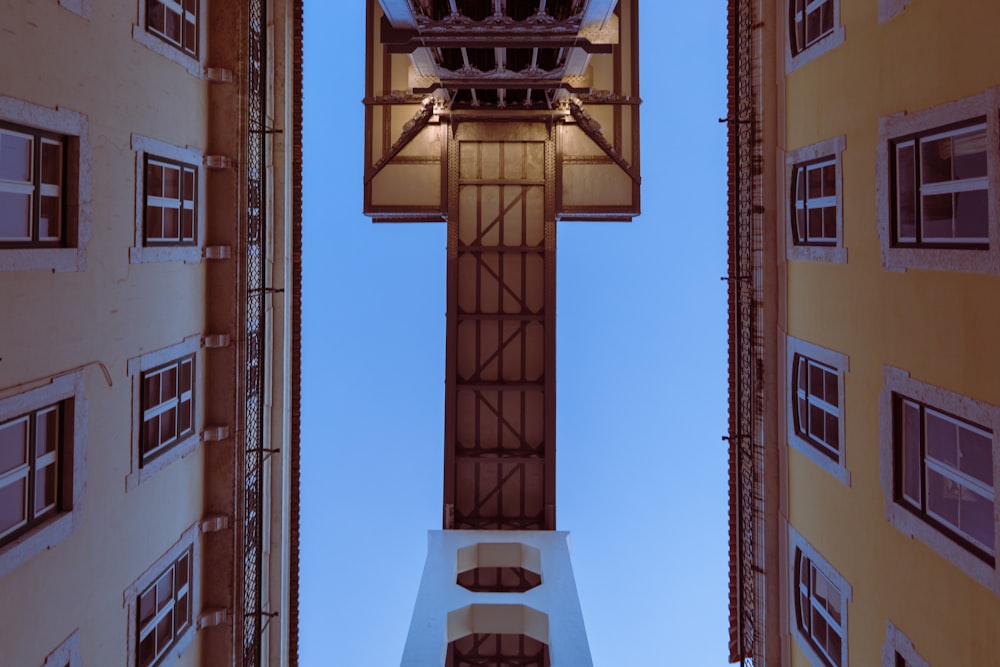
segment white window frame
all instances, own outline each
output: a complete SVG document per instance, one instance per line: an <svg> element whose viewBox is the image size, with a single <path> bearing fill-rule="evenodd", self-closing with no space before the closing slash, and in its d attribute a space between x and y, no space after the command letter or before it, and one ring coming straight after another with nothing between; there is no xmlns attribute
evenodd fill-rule
<svg viewBox="0 0 1000 667"><path fill-rule="evenodd" d="M977 95L912 113L901 113L881 118L879 122L879 139L876 157L876 196L877 226L884 269L891 271L914 269L991 273L1000 274L1000 149L1000 124L996 114L1000 106L1000 88L993 88ZM891 177L892 158L890 152L892 142L896 139L944 127L985 116L987 120L987 188L989 205L989 248L957 248L893 247L893 228L894 184Z"/></svg>
<svg viewBox="0 0 1000 667"><path fill-rule="evenodd" d="M38 247L0 248L0 271L47 270L60 272L83 271L86 267L86 249L91 233L91 151L89 140L89 126L87 117L80 113L59 107L49 108L0 94L0 120L57 134L66 137L63 155L66 182L63 188L66 238L64 247L50 248Z"/></svg>
<svg viewBox="0 0 1000 667"><path fill-rule="evenodd" d="M85 471L87 439L87 407L84 397L85 383L83 370L60 375L39 387L0 400L0 421L5 421L58 402L72 400L72 433L66 433L68 439L63 466L63 507L47 520L8 543L0 547L0 578L9 573L38 554L54 547L74 533L80 521L80 512L85 483Z"/></svg>
<svg viewBox="0 0 1000 667"><path fill-rule="evenodd" d="M784 26L785 58L785 74L790 74L799 68L843 43L845 39L845 30L841 22L841 15L840 0L826 0L833 3L833 30L798 53L793 55L791 6L795 0L784 0L782 13ZM816 4L823 0L807 0L807 4Z"/></svg>
<svg viewBox="0 0 1000 667"><path fill-rule="evenodd" d="M880 396L880 480L884 494L886 518L894 526L908 536L915 537L976 581L1000 595L1000 570L986 562L905 506L895 501L894 471L894 395L899 394L991 430L993 434L993 480L1000 480L1000 408L992 405L912 378L906 371L887 365L883 367L883 387ZM1000 526L995 526L993 551L995 563L1000 559ZM994 497L994 517L998 514Z"/></svg>
<svg viewBox="0 0 1000 667"><path fill-rule="evenodd" d="M201 604L201 546L197 522L184 530L179 539L131 584L123 592L123 604L128 620L127 660L126 665L130 667L136 667L138 652L138 616L139 596L152 584L187 550L191 548L191 570L189 582L190 588L191 612L187 628L160 659L154 663L155 667L167 667L177 661L192 642L196 633Z"/></svg>
<svg viewBox="0 0 1000 667"><path fill-rule="evenodd" d="M843 242L844 234L843 159L842 154L846 149L846 135L841 135L821 142L789 151L785 158L785 185L784 190L788 198L784 207L786 258L791 260L820 261L843 264L848 262L848 254ZM797 165L816 161L826 157L832 158L836 166L836 238L833 245L822 246L796 244L796 237L792 212L795 196L792 189L795 183L794 173Z"/></svg>
<svg viewBox="0 0 1000 667"><path fill-rule="evenodd" d="M799 593L799 583L796 577L796 559L798 555L808 558L813 564L831 583L839 591L841 600L839 626L843 631L841 635L841 656L840 667L848 667L849 643L848 604L852 599L852 587L847 581L801 534L788 523L788 575L790 579L789 594L790 630L800 648L814 667L828 667L826 659L817 653L810 637L806 636L798 624L796 616L797 600Z"/></svg>
<svg viewBox="0 0 1000 667"><path fill-rule="evenodd" d="M904 11L911 0L879 0L878 5L879 15L878 19L880 24L888 21L895 17Z"/></svg>
<svg viewBox="0 0 1000 667"><path fill-rule="evenodd" d="M41 667L73 667L81 667L81 662L79 652L79 630L73 630L75 631L47 656Z"/></svg>
<svg viewBox="0 0 1000 667"><path fill-rule="evenodd" d="M131 463L130 470L126 477L126 491L134 488L174 462L192 454L199 447L203 408L197 397L201 394L204 360L199 352L201 345L201 334L196 334L187 337L180 343L131 358L127 362L127 374L132 378L132 406ZM180 439L161 453L147 461L142 462L141 443L143 425L142 402L142 376L144 372L191 355L195 356L193 385L196 398L193 410L193 431L188 435Z"/></svg>
<svg viewBox="0 0 1000 667"><path fill-rule="evenodd" d="M204 181L203 155L200 149L189 146L182 147L138 134L131 134L131 146L135 154L135 225L134 244L129 250L129 263L173 262L198 263L202 261L205 228L204 223ZM183 245L145 245L145 165L147 157L153 159L158 157L182 163L196 168L195 233L196 244Z"/></svg>
<svg viewBox="0 0 1000 667"><path fill-rule="evenodd" d="M147 0L137 0L137 22L132 27L132 39L154 52L182 66L192 75L201 79L205 79L205 54L207 46L206 31L207 4L211 0L199 0L198 7L198 58L194 57L168 42L156 34L147 30Z"/></svg>
<svg viewBox="0 0 1000 667"><path fill-rule="evenodd" d="M882 650L882 667L896 667L896 655L898 654L907 662L910 667L930 667L929 663L919 654L913 643L891 620L886 620L886 640Z"/></svg>
<svg viewBox="0 0 1000 667"><path fill-rule="evenodd" d="M845 386L845 376L849 368L849 356L789 335L786 338L786 424L788 444L846 486L851 487L851 475L846 465ZM797 434L795 426L795 412L797 408L795 398L798 388L793 384L795 360L797 356L802 356L833 369L838 374L838 402L839 406L838 423L839 457L835 461L818 449L816 445Z"/></svg>

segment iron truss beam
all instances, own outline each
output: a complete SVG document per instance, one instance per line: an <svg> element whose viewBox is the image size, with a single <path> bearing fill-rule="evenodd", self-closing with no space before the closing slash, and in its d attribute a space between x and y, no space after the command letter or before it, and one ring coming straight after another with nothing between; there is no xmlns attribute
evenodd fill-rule
<svg viewBox="0 0 1000 667"><path fill-rule="evenodd" d="M454 29L428 32L421 30L396 29L384 16L381 25L381 42L387 46L390 53L409 54L420 48L549 48L553 49L578 48L590 54L612 54L613 44L596 44L574 32L548 28L530 30L505 27L487 30L459 27Z"/></svg>

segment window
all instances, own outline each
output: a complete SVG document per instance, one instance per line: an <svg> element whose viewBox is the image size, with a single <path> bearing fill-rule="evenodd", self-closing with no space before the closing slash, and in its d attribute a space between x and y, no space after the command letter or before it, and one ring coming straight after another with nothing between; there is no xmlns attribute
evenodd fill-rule
<svg viewBox="0 0 1000 667"><path fill-rule="evenodd" d="M0 271L40 269L60 271L76 271L85 269L84 252L90 229L90 155L86 117L66 109L51 109L0 95Z"/></svg>
<svg viewBox="0 0 1000 667"><path fill-rule="evenodd" d="M993 434L986 428L963 420L900 394L893 394L895 480L895 500L945 532L993 565L995 534L994 519Z"/></svg>
<svg viewBox="0 0 1000 667"><path fill-rule="evenodd" d="M136 667L165 667L177 661L193 641L197 624L195 615L201 604L199 593L201 546L198 537L198 524L194 523L184 530L179 539L124 591L128 622L128 656L126 664Z"/></svg>
<svg viewBox="0 0 1000 667"><path fill-rule="evenodd" d="M788 388L787 431L790 445L846 485L850 486L850 475L845 464L844 375L848 368L848 356L788 335L786 342L788 361L787 383Z"/></svg>
<svg viewBox="0 0 1000 667"><path fill-rule="evenodd" d="M893 242L898 247L953 247L958 246L989 247L989 214L987 164L987 127L985 118L978 118L957 127L932 130L893 141L891 149L894 192L893 213Z"/></svg>
<svg viewBox="0 0 1000 667"><path fill-rule="evenodd" d="M201 336L196 334L185 338L182 342L129 359L127 363L127 373L132 378L133 408L131 454L131 469L126 478L126 490L132 488L174 462L191 454L198 447L200 418L197 393L199 384L198 350L201 346Z"/></svg>
<svg viewBox="0 0 1000 667"><path fill-rule="evenodd" d="M794 221L793 230L796 243L802 245L835 245L838 237L837 222L837 194L836 161L831 155L811 163L795 165L793 169L792 212Z"/></svg>
<svg viewBox="0 0 1000 667"><path fill-rule="evenodd" d="M843 206L841 156L846 147L846 137L842 135L832 139L790 151L786 156L786 182L789 188L789 204L787 216L786 255L787 259L847 263L847 252L843 245Z"/></svg>
<svg viewBox="0 0 1000 667"><path fill-rule="evenodd" d="M188 55L198 58L198 0L147 0L146 15L146 29Z"/></svg>
<svg viewBox="0 0 1000 667"><path fill-rule="evenodd" d="M196 243L196 198L197 170L195 166L152 156L146 154L144 172L145 198L144 245L192 245Z"/></svg>
<svg viewBox="0 0 1000 667"><path fill-rule="evenodd" d="M141 465L145 463L194 433L194 355L171 362L142 374L142 406Z"/></svg>
<svg viewBox="0 0 1000 667"><path fill-rule="evenodd" d="M918 112L883 117L880 121L879 142L876 164L877 190L877 219L883 267L895 271L917 268L937 270L1000 273L1000 212L995 201L998 190L998 138L997 109L1000 105L1000 89L992 89L979 95Z"/></svg>
<svg viewBox="0 0 1000 667"><path fill-rule="evenodd" d="M840 0L788 0L788 48L786 52L786 74L790 72L838 45L844 41L844 30L840 23Z"/></svg>
<svg viewBox="0 0 1000 667"><path fill-rule="evenodd" d="M139 595L137 628L138 632L137 641L138 649L136 663L138 667L148 667L155 664L191 625L191 592L192 550L189 546L186 551L165 569L162 574Z"/></svg>
<svg viewBox="0 0 1000 667"><path fill-rule="evenodd" d="M815 667L848 667L847 604L852 595L851 587L843 577L796 531L789 525L789 543L793 584L791 588L792 600L795 617L795 635L801 647Z"/></svg>
<svg viewBox="0 0 1000 667"><path fill-rule="evenodd" d="M56 403L0 423L0 544L6 543L48 519L57 511L62 477L60 471L66 445L64 418L67 412L62 403Z"/></svg>
<svg viewBox="0 0 1000 667"><path fill-rule="evenodd" d="M813 444L822 453L834 460L838 460L840 455L839 444L839 376L835 369L815 361L803 355L796 355L793 362L793 383L795 395L795 430L797 435Z"/></svg>
<svg viewBox="0 0 1000 667"><path fill-rule="evenodd" d="M883 389L880 398L880 479L886 501L887 520L906 535L914 536L981 584L1000 594L1000 579L996 567L997 541L994 477L1000 463L995 437L1000 427L1000 408L911 378L905 371L887 366L883 370Z"/></svg>
<svg viewBox="0 0 1000 667"><path fill-rule="evenodd" d="M65 240L63 183L65 138L51 133L6 123L0 123L0 243L7 247L30 246L61 246Z"/></svg>
<svg viewBox="0 0 1000 667"><path fill-rule="evenodd" d="M199 242L201 236L199 215L201 191L199 164L203 161L202 153L196 148L178 146L133 133L130 140L136 161L136 209L135 242L129 253L129 263L177 261L197 263L203 259Z"/></svg>
<svg viewBox="0 0 1000 667"><path fill-rule="evenodd" d="M834 10L835 0L790 0L789 5L791 12L791 34L793 54L798 54L832 33L834 28Z"/></svg>
<svg viewBox="0 0 1000 667"><path fill-rule="evenodd" d="M919 654L910 639L890 621L886 621L886 642L883 646L882 655L882 667L930 667L929 663Z"/></svg>
<svg viewBox="0 0 1000 667"><path fill-rule="evenodd" d="M76 371L50 379L38 388L0 400L0 578L40 552L53 547L71 534L79 520L79 510L83 492L86 439L85 409L79 409L83 403L84 371Z"/></svg>
<svg viewBox="0 0 1000 667"><path fill-rule="evenodd" d="M137 20L132 29L133 40L159 55L180 65L190 74L199 78L205 78L205 73L202 58L205 48L202 32L204 3L200 0L135 0L138 4Z"/></svg>

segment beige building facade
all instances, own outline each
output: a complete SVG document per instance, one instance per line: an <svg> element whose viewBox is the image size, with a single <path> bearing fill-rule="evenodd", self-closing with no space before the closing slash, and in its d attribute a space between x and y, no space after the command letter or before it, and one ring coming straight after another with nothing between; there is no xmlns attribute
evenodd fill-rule
<svg viewBox="0 0 1000 667"><path fill-rule="evenodd" d="M298 490L298 365L301 124L301 3L294 0L236 3L213 0L47 0L36 2L13 0L0 13L0 337L0 664L34 667L297 664Z"/></svg>
<svg viewBox="0 0 1000 667"><path fill-rule="evenodd" d="M987 30L1000 16L996 3L937 0L736 0L730 4L730 247L732 632L731 659L749 665L914 667L1000 664L999 506L995 487L1000 470L1000 361L996 349L1000 231L1000 149L997 44Z"/></svg>

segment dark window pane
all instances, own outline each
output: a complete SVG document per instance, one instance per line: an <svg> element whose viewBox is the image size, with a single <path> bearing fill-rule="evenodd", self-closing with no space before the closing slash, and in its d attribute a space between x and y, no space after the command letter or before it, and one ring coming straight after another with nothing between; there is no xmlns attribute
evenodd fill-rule
<svg viewBox="0 0 1000 667"><path fill-rule="evenodd" d="M0 534L5 533L14 526L26 520L27 516L25 503L26 487L26 480L22 478L18 480L0 488Z"/></svg>
<svg viewBox="0 0 1000 667"><path fill-rule="evenodd" d="M954 237L953 225L952 194L940 194L938 195L930 195L922 197L922 206L923 236L928 239L948 239Z"/></svg>
<svg viewBox="0 0 1000 667"><path fill-rule="evenodd" d="M953 157L954 178L959 179L983 177L987 175L987 140L986 129L984 128L978 131L960 135L953 138L954 159Z"/></svg>
<svg viewBox="0 0 1000 667"><path fill-rule="evenodd" d="M163 370L160 375L161 381L161 394L163 403L177 396L177 369L175 365Z"/></svg>
<svg viewBox="0 0 1000 667"><path fill-rule="evenodd" d="M927 469L926 475L927 479L927 509L953 526L958 526L959 508L959 496L960 488L958 484L933 470Z"/></svg>
<svg viewBox="0 0 1000 667"><path fill-rule="evenodd" d="M56 466L53 464L40 469L35 472L35 487L34 510L36 515L40 514L48 507L54 504L56 499Z"/></svg>
<svg viewBox="0 0 1000 667"><path fill-rule="evenodd" d="M57 197L41 196L40 200L39 223L39 236L43 239L56 239L61 237L61 200Z"/></svg>
<svg viewBox="0 0 1000 667"><path fill-rule="evenodd" d="M195 237L194 228L194 219L193 210L189 209L184 209L182 212L181 227L181 239L187 241L193 241Z"/></svg>
<svg viewBox="0 0 1000 667"><path fill-rule="evenodd" d="M823 189L822 168L810 168L808 171L808 196L811 200L823 196Z"/></svg>
<svg viewBox="0 0 1000 667"><path fill-rule="evenodd" d="M140 598L139 605L139 623L141 628L146 626L156 613L155 602L155 587L148 589Z"/></svg>
<svg viewBox="0 0 1000 667"><path fill-rule="evenodd" d="M160 442L163 443L167 442L176 436L176 409L173 408L166 411L160 415Z"/></svg>
<svg viewBox="0 0 1000 667"><path fill-rule="evenodd" d="M897 235L899 239L913 240L916 234L915 185L914 158L914 149L912 145L897 148L896 160Z"/></svg>
<svg viewBox="0 0 1000 667"><path fill-rule="evenodd" d="M165 208L163 211L163 238L171 240L179 240L179 229L178 210L173 208Z"/></svg>
<svg viewBox="0 0 1000 667"><path fill-rule="evenodd" d="M822 237L824 227L822 209L815 208L808 210L808 223L809 225L808 232L810 239Z"/></svg>
<svg viewBox="0 0 1000 667"><path fill-rule="evenodd" d="M989 239L989 223L988 194L987 190L976 190L974 191L960 192L955 194L955 238L963 238Z"/></svg>
<svg viewBox="0 0 1000 667"><path fill-rule="evenodd" d="M152 632L140 641L138 661L140 667L146 667L151 664L155 658L156 651L155 648L155 632Z"/></svg>
<svg viewBox="0 0 1000 667"><path fill-rule="evenodd" d="M148 239L159 239L163 237L162 216L162 209L158 207L148 207L146 215L146 235Z"/></svg>
<svg viewBox="0 0 1000 667"><path fill-rule="evenodd" d="M921 488L921 470L922 466L920 450L920 414L918 408L908 403L903 403L903 416L902 434L903 442L903 493L919 505L922 497Z"/></svg>
<svg viewBox="0 0 1000 667"><path fill-rule="evenodd" d="M0 192L0 239L13 240L31 240L31 195L6 192Z"/></svg>
<svg viewBox="0 0 1000 667"><path fill-rule="evenodd" d="M41 178L41 182L46 184L59 185L61 181L62 164L61 157L61 146L43 141L42 145Z"/></svg>
<svg viewBox="0 0 1000 667"><path fill-rule="evenodd" d="M945 137L921 142L921 184L935 183L953 180L952 167L952 141L950 137Z"/></svg>
<svg viewBox="0 0 1000 667"><path fill-rule="evenodd" d="M36 434L35 438L36 446L36 456L51 452L55 450L58 442L59 434L59 408L44 411L38 414L36 418Z"/></svg>
<svg viewBox="0 0 1000 667"><path fill-rule="evenodd" d="M188 360L181 363L180 368L181 371L180 376L180 392L186 392L192 390L192 379L193 361Z"/></svg>
<svg viewBox="0 0 1000 667"><path fill-rule="evenodd" d="M16 136L5 132L0 132L0 179L24 182L32 181L31 170L33 146L33 139L29 137Z"/></svg>
<svg viewBox="0 0 1000 667"><path fill-rule="evenodd" d="M175 199L179 198L180 179L179 168L172 166L163 168L164 182L164 187L163 196L168 198Z"/></svg>
<svg viewBox="0 0 1000 667"><path fill-rule="evenodd" d="M957 426L952 422L927 409L925 419L927 455L954 468L958 467Z"/></svg>
<svg viewBox="0 0 1000 667"><path fill-rule="evenodd" d="M26 463L28 431L28 422L24 419L19 419L0 425L0 474L4 473Z"/></svg>
<svg viewBox="0 0 1000 667"><path fill-rule="evenodd" d="M144 423L143 449L145 453L157 448L160 442L159 438L160 428L159 424L160 418L157 416L150 419Z"/></svg>
<svg viewBox="0 0 1000 667"><path fill-rule="evenodd" d="M993 514L994 505L992 501L968 489L962 489L960 514L961 514L960 528L985 546L992 552L994 543L994 532L995 528Z"/></svg>
<svg viewBox="0 0 1000 667"><path fill-rule="evenodd" d="M194 186L194 172L190 169L184 169L183 195L183 199L187 201L193 201L195 189Z"/></svg>
<svg viewBox="0 0 1000 667"><path fill-rule="evenodd" d="M156 634L156 638L157 648L159 652L164 651L171 643L173 639L173 609L163 617L157 625Z"/></svg>
<svg viewBox="0 0 1000 667"><path fill-rule="evenodd" d="M160 378L158 374L151 374L144 377L144 401L143 405L144 409L148 409L157 405L160 403Z"/></svg>
<svg viewBox="0 0 1000 667"><path fill-rule="evenodd" d="M162 196L162 187L163 169L160 165L148 162L146 170L146 196Z"/></svg>
<svg viewBox="0 0 1000 667"><path fill-rule="evenodd" d="M823 192L824 196L836 196L836 166L831 164L823 167Z"/></svg>
<svg viewBox="0 0 1000 667"><path fill-rule="evenodd" d="M966 428L959 428L959 448L960 452L959 469L963 472L975 478L992 487L993 483L993 447L991 438Z"/></svg>
<svg viewBox="0 0 1000 667"><path fill-rule="evenodd" d="M839 447L839 428L837 416L829 413L825 413L825 440L830 446L835 448Z"/></svg>

